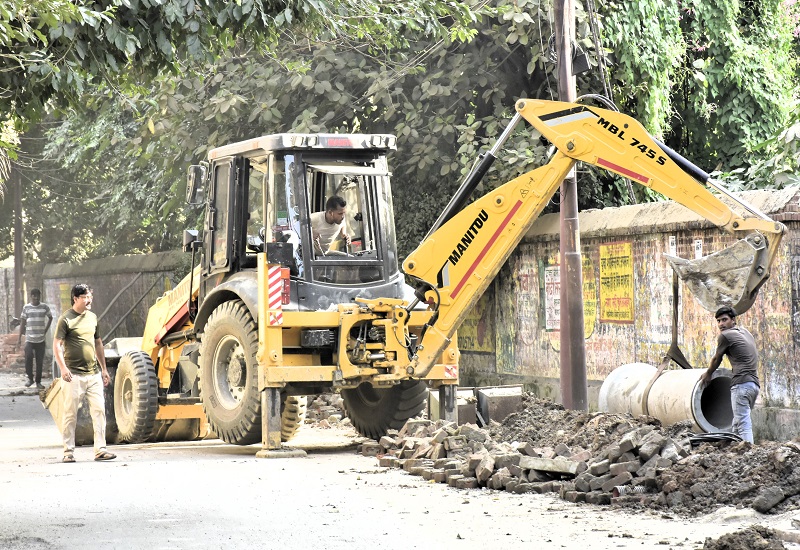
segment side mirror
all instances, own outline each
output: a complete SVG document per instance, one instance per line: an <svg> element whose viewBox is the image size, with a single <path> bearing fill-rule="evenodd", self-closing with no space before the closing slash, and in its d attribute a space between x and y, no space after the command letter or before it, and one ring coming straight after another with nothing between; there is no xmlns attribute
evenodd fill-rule
<svg viewBox="0 0 800 550"><path fill-rule="evenodd" d="M193 205L198 205L203 204L204 200L203 194L204 186L207 174L207 164L201 164L199 165L193 165L189 166L187 174L187 188L186 203Z"/></svg>
<svg viewBox="0 0 800 550"><path fill-rule="evenodd" d="M199 234L198 230L184 230L183 237L183 252L189 252L195 250L202 247L202 241L199 240Z"/></svg>

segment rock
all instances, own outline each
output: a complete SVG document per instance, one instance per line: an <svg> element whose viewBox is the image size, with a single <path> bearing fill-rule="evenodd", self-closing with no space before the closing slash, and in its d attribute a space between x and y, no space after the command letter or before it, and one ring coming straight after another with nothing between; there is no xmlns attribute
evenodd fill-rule
<svg viewBox="0 0 800 550"><path fill-rule="evenodd" d="M785 496L784 492L780 487L770 486L762 489L754 500L751 506L753 509L761 513L765 513L784 500Z"/></svg>

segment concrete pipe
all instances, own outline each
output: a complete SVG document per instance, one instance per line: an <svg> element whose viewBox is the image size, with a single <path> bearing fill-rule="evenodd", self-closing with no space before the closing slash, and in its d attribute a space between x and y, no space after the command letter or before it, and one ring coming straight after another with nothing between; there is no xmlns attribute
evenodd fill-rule
<svg viewBox="0 0 800 550"><path fill-rule="evenodd" d="M668 425L687 420L693 421L695 430L705 432L730 431L733 417L730 397L731 373L729 369L719 368L715 371L709 384L701 388L698 380L706 369L664 370L658 378L650 385L657 371L656 367L643 363L621 365L611 373L602 384L599 395L599 408L600 412L629 413L635 416L647 414Z"/></svg>

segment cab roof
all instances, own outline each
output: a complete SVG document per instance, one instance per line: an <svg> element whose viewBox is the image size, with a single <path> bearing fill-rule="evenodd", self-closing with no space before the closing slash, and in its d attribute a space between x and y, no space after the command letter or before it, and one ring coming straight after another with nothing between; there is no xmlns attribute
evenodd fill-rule
<svg viewBox="0 0 800 550"><path fill-rule="evenodd" d="M396 149L396 136L389 134L339 134L325 133L315 134L283 133L263 136L222 146L211 150L208 156L209 161L225 157L238 155L249 156L255 156L274 151L307 150L339 150L343 149L384 151Z"/></svg>

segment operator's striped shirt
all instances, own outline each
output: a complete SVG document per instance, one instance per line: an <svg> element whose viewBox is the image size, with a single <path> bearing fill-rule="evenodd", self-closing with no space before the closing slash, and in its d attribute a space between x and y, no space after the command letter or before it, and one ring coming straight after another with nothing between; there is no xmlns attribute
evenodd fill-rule
<svg viewBox="0 0 800 550"><path fill-rule="evenodd" d="M47 322L47 318L52 319L52 315L49 308L46 304L42 303L36 306L28 303L23 308L20 318L26 320L26 342L35 343L41 343L45 341L45 329Z"/></svg>

